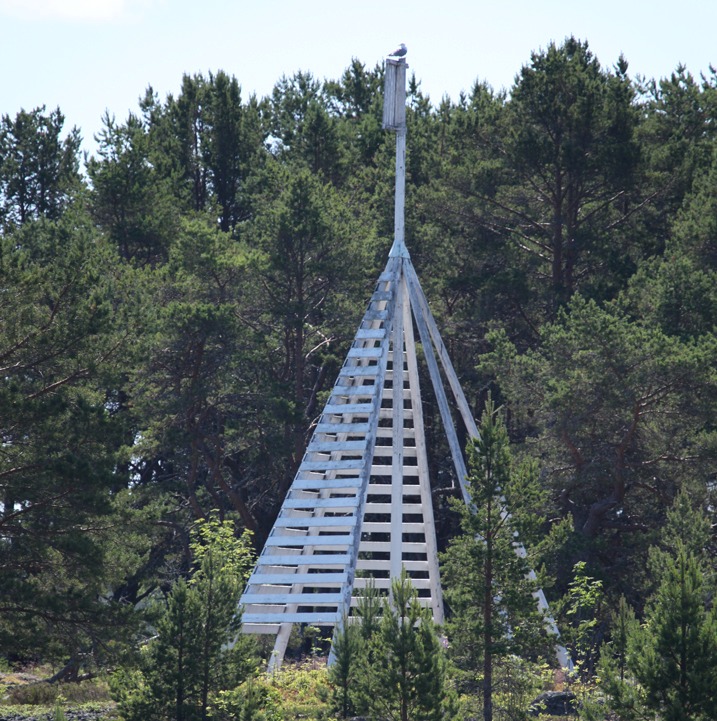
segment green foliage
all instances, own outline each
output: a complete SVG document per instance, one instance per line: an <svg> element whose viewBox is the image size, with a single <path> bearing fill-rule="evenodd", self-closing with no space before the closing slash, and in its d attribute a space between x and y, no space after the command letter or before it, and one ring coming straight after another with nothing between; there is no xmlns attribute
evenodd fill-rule
<svg viewBox="0 0 717 721"><path fill-rule="evenodd" d="M235 536L233 524L227 521L222 522L215 515L207 519L201 519L194 523L194 531L190 546L196 566L196 570L190 582L197 584L214 574L226 574L241 586L248 579L255 560L251 544L251 533L245 530L238 542Z"/></svg>
<svg viewBox="0 0 717 721"><path fill-rule="evenodd" d="M533 703L538 695L547 688L551 688L554 676L554 670L545 662L537 663L514 656L502 658L497 665L495 677L494 708L496 717L508 721L526 721L534 715L532 711Z"/></svg>
<svg viewBox="0 0 717 721"><path fill-rule="evenodd" d="M654 258L642 264L631 280L627 289L620 298L620 305L634 318L653 323L669 336L675 336L685 341L707 335L713 330L715 313L717 308L717 297L715 289L715 266L707 265L705 253L696 258L678 249L669 249L667 257Z"/></svg>
<svg viewBox="0 0 717 721"><path fill-rule="evenodd" d="M142 360L135 364L128 386L138 417L138 430L127 455L136 469L136 495L149 499L164 489L168 516L182 525L205 516L212 509L239 514L245 527L255 531L258 523L249 510L246 496L237 489L245 481L246 468L270 457L266 446L277 439L261 420L269 410L263 388L264 372L254 330L243 322L248 312L245 299L249 250L203 218L183 219L179 235L174 240L167 265L149 276L150 301L154 309L144 336ZM184 501L175 505L168 494L178 494ZM265 468L264 477L269 476L271 468Z"/></svg>
<svg viewBox="0 0 717 721"><path fill-rule="evenodd" d="M447 626L451 643L451 655L460 669L480 674L484 697L483 710L485 719L492 719L492 697L494 689L493 665L503 658L520 654L534 659L548 649L543 618L532 595L536 588L536 580L530 578L530 559L516 553L515 543L519 529L521 539L532 540L540 523L544 497L537 480L537 469L534 463L513 464L506 429L492 401L488 399L480 424L479 435L469 447L469 467L468 484L472 505L460 507L462 534L453 539L443 557L442 577L446 588L446 597L453 615Z"/></svg>
<svg viewBox="0 0 717 721"><path fill-rule="evenodd" d="M714 719L717 707L713 691L717 680L717 619L714 609L708 613L705 608L706 588L697 561L684 547L678 546L674 557L669 560L660 585L648 609L646 625L633 633L629 639L629 664L636 679L645 691L645 706L661 714L665 719Z"/></svg>
<svg viewBox="0 0 717 721"><path fill-rule="evenodd" d="M659 543L650 549L649 565L653 577L656 581L662 578L666 561L680 548L684 548L697 562L701 571L706 575L705 582L709 584L714 583L714 545L710 517L703 509L703 502L698 495L696 500L684 488L676 497L666 516L666 521L660 532Z"/></svg>
<svg viewBox="0 0 717 721"><path fill-rule="evenodd" d="M113 543L115 526L113 492L123 481L117 467L117 453L126 438L119 405L124 343L136 330L137 308L131 274L119 265L116 256L79 207L73 206L58 221L31 221L9 234L0 236L0 276L3 280L0 301L0 431L3 439L0 460L0 524L4 541L0 575L0 647L17 659L37 654L48 660L64 660L81 651L87 660L107 649L110 637L123 638L116 628L127 629L128 611L112 599L112 590L136 560L123 555L127 565L114 564Z"/></svg>
<svg viewBox="0 0 717 721"><path fill-rule="evenodd" d="M578 672L582 678L588 678L593 675L606 623L605 615L606 609L603 582L588 575L586 562L579 562L574 565L573 578L569 583L567 593L552 606L558 620L562 641L571 652L571 656Z"/></svg>
<svg viewBox="0 0 717 721"><path fill-rule="evenodd" d="M209 718L213 694L233 688L246 679L254 669L249 642L239 634L238 599L251 564L250 538L246 532L240 540L233 536L233 524L212 519L195 525L193 543L196 565L191 580L178 579L157 622L157 636L145 646L139 670L122 671L115 677L113 691L125 721L144 719L187 721Z"/></svg>
<svg viewBox="0 0 717 721"><path fill-rule="evenodd" d="M333 717L330 710L330 691L327 671L324 666L316 667L310 663L297 665L284 664L282 669L269 676L261 675L250 678L234 689L219 692L216 697L212 712L212 718L221 721L289 721L302 718L318 721L330 721Z"/></svg>
<svg viewBox="0 0 717 721"><path fill-rule="evenodd" d="M620 681L624 681L626 673L628 649L631 636L635 633L635 630L637 621L634 612L622 595L619 600L617 611L613 613L612 632L612 638L607 655L608 658L613 657L616 663L616 670L619 675Z"/></svg>
<svg viewBox="0 0 717 721"><path fill-rule="evenodd" d="M267 373L262 380L265 387L288 410L281 420L285 452L291 454L284 462L293 468L303 455L307 425L319 409L318 392L330 369L336 366L335 347L345 348L354 329L347 321L356 317L349 300L364 279L371 239L371 228L361 227L353 210L328 183L304 169L272 166L268 191L261 211L247 228L245 237L255 250L251 255L250 270L255 292L251 298L252 325L260 331L266 356L262 360ZM283 499L292 475L277 469L279 499Z"/></svg>
<svg viewBox="0 0 717 721"><path fill-rule="evenodd" d="M149 146L150 162L170 185L176 206L182 212L210 213L217 218L220 230L234 233L238 226L252 215L252 200L250 190L255 182L255 176L267 158L264 142L267 132L264 120L265 104L252 97L246 102L242 102L240 87L235 77L221 71L206 77L200 74L183 76L180 93L161 103L150 86L141 104Z"/></svg>
<svg viewBox="0 0 717 721"><path fill-rule="evenodd" d="M450 718L455 706L447 685L445 656L430 610L422 607L405 568L400 578L393 579L390 597L379 600L378 594L370 586L360 603L361 625L345 624L337 634L336 658L328 676L334 688L333 703L344 719L354 712L371 717L399 721L426 721Z"/></svg>
<svg viewBox="0 0 717 721"><path fill-rule="evenodd" d="M113 117L106 114L103 120L104 126L98 137L98 156L90 159L86 168L92 184L92 212L100 226L105 230L123 258L139 265L148 265L166 261L172 238L178 231L178 220L170 195L171 186L168 179L161 176L158 170L150 161L151 150L149 136L146 129L138 117L131 113L124 125L118 125Z"/></svg>
<svg viewBox="0 0 717 721"><path fill-rule="evenodd" d="M341 718L348 718L354 714L355 709L351 694L352 690L357 684L360 671L359 660L362 649L362 631L370 637L371 631L363 628L356 624L350 624L347 618L344 618L342 625L335 630L332 644L333 664L328 668L329 680L333 689L333 703ZM370 618L368 614L361 613L362 619ZM371 618L376 618L371 612Z"/></svg>
<svg viewBox="0 0 717 721"><path fill-rule="evenodd" d="M257 676L248 679L234 689L220 690L216 696L211 717L221 721L283 721L284 717L282 710L282 697L276 683L272 680Z"/></svg>
<svg viewBox="0 0 717 721"><path fill-rule="evenodd" d="M308 664L294 666L288 665L277 673L271 680L272 685L278 692L280 699L280 714L283 719L305 718L328 721L332 715L330 711L330 689L326 669L322 664L318 667Z"/></svg>
<svg viewBox="0 0 717 721"><path fill-rule="evenodd" d="M21 110L14 119L5 114L0 121L0 231L7 232L13 228L39 218L58 220L81 186L79 170L80 131L74 127L63 140L61 135L65 119L59 108L47 113L44 105L29 112Z"/></svg>
<svg viewBox="0 0 717 721"><path fill-rule="evenodd" d="M657 235L657 241L669 242L669 226L675 214L692 193L693 184L709 164L715 140L715 130L711 121L717 101L714 71L698 80L681 63L670 76L648 81L642 90L646 115L640 132L643 152L648 161L648 180L655 188L659 198L648 219L649 230Z"/></svg>
<svg viewBox="0 0 717 721"><path fill-rule="evenodd" d="M448 305L465 296L469 302L482 299L474 314L484 314L487 303L492 318L499 318L527 343L534 343L537 329L577 292L598 298L613 297L634 271L636 260L644 253L640 236L628 231L633 213L640 213L642 190L637 187L640 151L636 136L639 119L634 86L627 74L627 62L621 57L614 70L603 69L586 42L569 36L561 45L551 42L543 49L531 53L530 62L522 67L509 94L497 94L477 82L470 97L443 112L450 139L442 157L438 182L434 180L427 196L431 204L429 221L459 240L443 261L458 275L445 297Z"/></svg>
<svg viewBox="0 0 717 721"><path fill-rule="evenodd" d="M613 306L604 307L576 296L555 323L543 327L540 349L520 354L502 333L491 335L496 350L482 359L482 370L497 373L503 392L508 396L516 425L528 438L527 448L541 459L547 483L560 502L563 515L571 515L577 535L590 560L598 558L615 565L613 583L626 583L617 592L625 592L645 575L646 529L660 526L664 515L664 499L670 499L681 483L690 483L693 477L706 477L715 440L710 410L715 398L715 337L710 334L697 339L680 340L647 323L631 320ZM569 576L567 567L558 571L564 580Z"/></svg>
<svg viewBox="0 0 717 721"><path fill-rule="evenodd" d="M52 717L54 721L66 721L66 717L62 707L58 701L55 706Z"/></svg>
<svg viewBox="0 0 717 721"><path fill-rule="evenodd" d="M658 586L646 606L644 623L638 624L631 610L622 601L615 620L612 641L603 654L600 666L601 685L611 707L625 719L638 719L653 714L670 721L713 718L717 710L713 691L717 676L717 615L713 601L715 584L702 573L707 560L703 550L709 537L707 520L703 512L693 510L686 494L676 499L661 538L662 548L652 548L651 569Z"/></svg>
<svg viewBox="0 0 717 721"><path fill-rule="evenodd" d="M79 131L63 132L63 113L40 108L0 120L0 531L0 651L12 660L38 657L66 664L66 674L128 660L147 601L194 568L193 580L178 586L171 622L200 626L202 607L192 595L210 592L196 560L204 548L188 530L197 518L237 518L262 543L305 448L307 434L338 368L390 242L393 226L394 138L381 130L383 68L353 60L339 79L322 81L305 72L280 79L269 98L242 97L238 80L222 71L184 76L179 93L162 99L150 88L124 122L105 116L97 154L87 162L87 189L79 172ZM589 629L589 604L567 619L568 632L593 660L613 600L626 593L640 615L662 580L655 570L680 538L697 560L703 584L711 588L713 541L699 542L686 521L680 529L664 512L681 488L708 509L715 458L716 175L716 73L695 79L683 66L662 80L632 82L624 57L612 68L600 64L585 40L569 38L532 53L510 90L497 92L479 81L466 95L432 104L415 76L409 81L406 227L409 247L467 395L479 399L490 386L503 403L517 457L539 458L541 470L519 464L492 507L512 511L511 528L529 548L529 565L556 578L556 593L576 602L573 569L604 584L597 625ZM452 650L476 682L482 651L475 639L485 625L462 582L461 565L476 572L486 551L470 540L457 542L453 607L464 611L470 631L452 640ZM492 621L518 630L498 650L537 655L532 628L500 614ZM442 472L443 454L428 400L425 409L432 466ZM436 503L440 537L451 533L448 509ZM647 553L666 521L674 536ZM523 590L501 596L501 604L520 606ZM143 670L127 688L150 688ZM365 619L364 634L378 634L378 621ZM520 561L507 559L505 568L520 577ZM143 653L149 665L158 643L151 641ZM338 693L343 712L351 694Z"/></svg>

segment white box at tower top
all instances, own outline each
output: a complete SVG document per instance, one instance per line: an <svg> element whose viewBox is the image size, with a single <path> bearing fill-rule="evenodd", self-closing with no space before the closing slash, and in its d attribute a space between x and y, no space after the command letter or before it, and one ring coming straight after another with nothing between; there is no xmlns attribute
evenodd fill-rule
<svg viewBox="0 0 717 721"><path fill-rule="evenodd" d="M384 93L383 122L382 129L398 130L406 127L406 70L408 66L404 59L397 60L389 58L385 64Z"/></svg>

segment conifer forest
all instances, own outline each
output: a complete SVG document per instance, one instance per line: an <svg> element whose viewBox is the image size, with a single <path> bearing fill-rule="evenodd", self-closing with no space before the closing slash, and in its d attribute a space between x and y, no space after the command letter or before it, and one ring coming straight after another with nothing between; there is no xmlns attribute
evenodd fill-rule
<svg viewBox="0 0 717 721"><path fill-rule="evenodd" d="M558 718L557 700L573 718L621 721L716 721L717 704L717 69L699 78L681 65L666 79L632 77L626 58L597 59L584 39L568 38L529 55L507 92L479 83L455 100L428 98L413 74L407 86L406 245L479 428L480 439L463 437L474 506L463 505L433 396L423 398L446 621L436 627L406 576L393 579L391 594L366 593L356 613L364 620L337 631L330 667L325 628L295 628L281 671L266 675L267 640L239 633L238 597L275 520L388 255L394 228L395 137L382 129L383 69L353 59L339 79L320 79L305 71L279 78L269 97L246 96L230 72L185 75L176 97L138 88L139 103L124 119L106 115L92 155L81 152L82 128L67 127L61 108L24 108L0 122L0 718L88 718L130 721L439 720ZM557 669L554 644L531 594L542 587L574 669ZM528 556L513 553L517 533Z"/></svg>

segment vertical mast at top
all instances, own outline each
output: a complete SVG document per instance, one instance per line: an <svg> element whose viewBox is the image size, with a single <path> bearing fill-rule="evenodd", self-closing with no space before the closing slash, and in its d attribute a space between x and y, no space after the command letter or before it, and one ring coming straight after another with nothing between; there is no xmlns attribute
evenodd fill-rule
<svg viewBox="0 0 717 721"><path fill-rule="evenodd" d="M405 245L404 224L405 194L406 121L406 70L408 66L404 58L400 57L396 59L390 57L386 60L385 69L385 88L383 118L383 128L396 131L396 166L395 199L394 243L390 253L390 257L407 257L408 253Z"/></svg>

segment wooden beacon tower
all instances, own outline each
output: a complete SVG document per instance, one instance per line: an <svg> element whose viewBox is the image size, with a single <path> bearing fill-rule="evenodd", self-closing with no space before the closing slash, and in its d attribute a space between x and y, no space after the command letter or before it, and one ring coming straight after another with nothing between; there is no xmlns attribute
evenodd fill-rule
<svg viewBox="0 0 717 721"><path fill-rule="evenodd" d="M478 430L424 295L404 241L405 156L406 144L405 83L406 59L386 59L383 127L396 132L395 240L344 363L271 532L241 599L243 632L277 635L269 669L281 665L293 624L336 627L349 615L356 596L371 578L377 589L386 589L405 567L424 605L431 607L435 622L443 622L443 611L414 328L416 328L464 500L471 503L465 484L466 468L449 404L447 387L469 435L477 437ZM542 592L538 604L547 608Z"/></svg>

